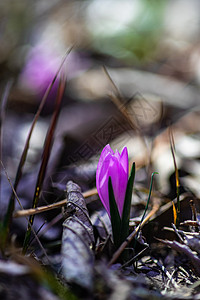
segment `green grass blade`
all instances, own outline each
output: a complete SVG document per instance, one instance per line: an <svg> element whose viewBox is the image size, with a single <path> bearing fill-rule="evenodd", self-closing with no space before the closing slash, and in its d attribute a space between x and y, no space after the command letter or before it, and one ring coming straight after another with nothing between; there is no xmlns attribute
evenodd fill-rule
<svg viewBox="0 0 200 300"><path fill-rule="evenodd" d="M131 207L132 193L134 181L135 175L135 163L133 163L130 176L128 182L126 190L125 198L124 203L122 216L121 229L120 240L120 244L123 243L129 234L129 227L130 211Z"/></svg>
<svg viewBox="0 0 200 300"><path fill-rule="evenodd" d="M146 214L148 207L151 195L153 183L153 178L155 174L160 174L157 172L153 172L151 176L151 179L149 193L147 203L145 209L145 210L140 223L142 223Z"/></svg>
<svg viewBox="0 0 200 300"><path fill-rule="evenodd" d="M65 88L65 81L60 81L58 92L56 100L56 105L46 137L43 153L42 160L39 171L37 181L34 195L33 200L32 208L36 208L37 207L44 179L48 162L50 155L53 142L53 138L60 110L61 102L62 98ZM24 241L23 250L24 254L27 250L30 239L31 231L31 227L33 224L34 220L34 216L32 214L29 219L28 227L27 230Z"/></svg>
<svg viewBox="0 0 200 300"><path fill-rule="evenodd" d="M109 178L108 187L109 193L109 197L110 213L111 221L113 236L114 244L117 249L120 245L120 234L121 224L121 220L118 209L115 199L113 189L111 178L110 176Z"/></svg>
<svg viewBox="0 0 200 300"><path fill-rule="evenodd" d="M151 176L151 180L150 185L148 198L145 208L144 212L141 219L140 224L141 225L145 217L148 207L151 195L153 183L153 178L155 174L160 174L157 172L153 172ZM139 228L136 238L136 240L140 231L140 225Z"/></svg>

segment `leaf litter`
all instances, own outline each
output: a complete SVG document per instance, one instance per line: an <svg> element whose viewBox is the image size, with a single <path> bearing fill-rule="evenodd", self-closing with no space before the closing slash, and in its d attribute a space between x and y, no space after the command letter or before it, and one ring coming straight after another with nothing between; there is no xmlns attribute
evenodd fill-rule
<svg viewBox="0 0 200 300"><path fill-rule="evenodd" d="M17 211L11 216L11 209L9 213L10 218L19 217L15 221L20 223L21 217L30 215L36 212L42 214L44 223L49 218L49 214L55 218L55 222L49 225L60 229L56 239L49 239L40 235L40 226L36 230L39 240L47 255L48 259L35 243L30 243L25 256L20 255L23 238L18 237L25 235L25 226L17 238L13 235L11 227L6 245L2 243L1 263L0 268L1 288L0 295L12 299L11 295L5 291L11 288L14 292L18 284L22 284L22 295L27 295L27 299L35 297L40 300L46 292L46 299L77 299L199 299L200 260L199 243L199 199L194 190L187 185L181 176L184 162L176 161L174 147L178 139L184 138L184 132L180 128L181 121L184 123L187 116L182 116L171 128L176 141L171 143L173 156L172 161L174 178L168 173L167 189L158 188L159 179L155 178L155 182L145 219L142 218L148 197L149 176L151 170L160 171L154 169L158 158L153 152L160 147L159 151L166 151L170 154L170 144L167 131L158 130L155 137L156 143L148 144L146 136L136 128L136 133L133 125L128 128L136 135L145 148L143 157L131 157L136 163L136 182L131 205L132 210L130 226L131 236L129 243L125 242L124 248L128 247L131 254L130 260L123 264L119 255L115 256L110 220L99 201L93 182L86 179L93 177L91 171L87 178L87 168L85 173L79 171L83 162L87 167L87 162L80 157L74 167L77 171L72 174L71 164L65 165L65 175L66 195L55 186L59 187L60 182L56 182L49 189L55 203L38 208L34 207L26 214L26 210ZM23 290L23 279L29 287L35 288L34 295L30 296L30 290ZM123 113L124 122L130 124L130 115L127 120L128 110ZM83 181L86 188L82 194L80 185ZM10 284L5 282L12 273L12 279ZM64 212L60 214L60 206L64 206ZM60 161L59 152L56 160ZM110 139L111 144L117 141ZM32 228L38 223L34 221ZM119 95L114 95L115 101ZM148 150L150 144L152 151ZM15 184L13 191L17 190ZM137 197L137 203L133 199ZM179 213L179 221L176 220ZM20 264L17 272L17 264ZM180 186L176 183L180 181ZM165 144L166 148L161 147ZM177 185L179 189L177 194Z"/></svg>
<svg viewBox="0 0 200 300"><path fill-rule="evenodd" d="M91 290L93 283L93 275L94 255L91 249L94 243L94 237L92 224L90 220L89 214L86 206L85 201L81 193L80 187L74 183L69 181L66 187L67 201L65 214L67 213L69 215L63 223L62 247L61 251L62 259L62 268L61 272L68 282L72 282L78 284L84 288Z"/></svg>

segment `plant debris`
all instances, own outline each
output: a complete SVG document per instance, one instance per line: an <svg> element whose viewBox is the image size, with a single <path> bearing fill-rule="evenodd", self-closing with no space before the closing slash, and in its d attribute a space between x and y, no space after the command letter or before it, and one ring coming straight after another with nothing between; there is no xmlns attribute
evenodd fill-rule
<svg viewBox="0 0 200 300"><path fill-rule="evenodd" d="M15 1L5 1L0 4L1 23L0 48L0 92L1 96L0 115L0 163L1 168L0 189L0 299L77 300L129 299L200 300L200 112L199 100L200 90L200 46L199 29L200 19L198 1L116 1L112 0L74 1L36 1L32 6L27 1L23 0L19 3ZM114 152L108 166L107 153L105 154L102 166L98 163L102 149L109 149ZM115 172L124 175L125 170L129 183ZM122 153L126 149L126 159L121 161ZM99 171L100 181L95 182ZM120 196L122 189L127 197ZM120 166L120 172L116 162L116 158ZM109 194L107 198L107 182Z"/></svg>

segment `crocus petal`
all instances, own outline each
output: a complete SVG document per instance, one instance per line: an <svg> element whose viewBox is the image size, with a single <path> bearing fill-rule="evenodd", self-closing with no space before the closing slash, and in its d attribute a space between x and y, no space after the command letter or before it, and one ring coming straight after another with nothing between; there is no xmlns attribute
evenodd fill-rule
<svg viewBox="0 0 200 300"><path fill-rule="evenodd" d="M118 160L120 159L120 155L118 150L117 149L114 155Z"/></svg>
<svg viewBox="0 0 200 300"><path fill-rule="evenodd" d="M118 208L120 215L121 216L122 216L123 208L124 204L125 196L128 180L128 172L127 174L119 163L119 174L120 174L119 178L119 182L117 194L116 200Z"/></svg>
<svg viewBox="0 0 200 300"><path fill-rule="evenodd" d="M119 210L119 206L118 205L120 201L119 195L120 185L120 175L119 177L120 171L120 167L119 160L114 156L112 156L109 167L109 175L111 178L114 194L116 203L118 207L118 211Z"/></svg>
<svg viewBox="0 0 200 300"><path fill-rule="evenodd" d="M124 147L121 153L120 159L120 163L124 169L124 170L127 174L128 175L129 166L128 161L128 154L127 149L128 148Z"/></svg>
<svg viewBox="0 0 200 300"><path fill-rule="evenodd" d="M100 159L97 167L96 180L96 185L98 193L103 204L110 216L109 200L108 191L108 184L109 174L108 172L110 164L110 159L111 161L112 156L109 151L104 158L104 160L100 161Z"/></svg>
<svg viewBox="0 0 200 300"><path fill-rule="evenodd" d="M97 167L96 176L96 184L98 192L99 192L99 184L100 178L99 174L101 170L102 172L102 166L106 156L110 153L110 154L114 154L114 153L109 144L107 144L102 151ZM103 171L105 172L104 169ZM105 167L104 168L105 170Z"/></svg>
<svg viewBox="0 0 200 300"><path fill-rule="evenodd" d="M111 177L111 178L113 189L114 194L117 206L118 206L118 202L120 201L119 196L120 184L119 177L115 175L119 174L120 169L120 165L118 160L115 156L109 155L109 160L106 161L103 166L102 171L100 174L100 197L104 206L110 215L109 197L108 184L109 177ZM105 173L103 169L105 167L106 167L107 163L108 163L107 169ZM103 178L101 175L103 175L104 174ZM122 205L123 207L123 202Z"/></svg>
<svg viewBox="0 0 200 300"><path fill-rule="evenodd" d="M103 181L101 182L100 187L101 193L100 191L99 196L109 216L110 216L110 211L109 200L108 183L108 181L109 177L107 172L107 175Z"/></svg>
<svg viewBox="0 0 200 300"><path fill-rule="evenodd" d="M101 155L100 156L99 162L102 162L107 155L109 153L113 155L114 153L114 152L111 148L109 144L107 144L102 151Z"/></svg>
<svg viewBox="0 0 200 300"><path fill-rule="evenodd" d="M128 158L128 152L126 147L124 147L121 154L119 162L120 165L119 170L120 183L118 192L119 198L119 199L123 199L123 201L118 200L118 207L120 214L121 215L122 215L124 203L126 191L127 186L128 182L129 167Z"/></svg>
<svg viewBox="0 0 200 300"><path fill-rule="evenodd" d="M98 193L103 204L110 217L109 196L108 187L108 183L109 177L111 177L114 194L119 213L121 217L122 215L125 197L126 189L128 181L128 154L126 146L120 155L118 151L114 153L110 146L106 145L101 154L97 168L96 177L96 184Z"/></svg>

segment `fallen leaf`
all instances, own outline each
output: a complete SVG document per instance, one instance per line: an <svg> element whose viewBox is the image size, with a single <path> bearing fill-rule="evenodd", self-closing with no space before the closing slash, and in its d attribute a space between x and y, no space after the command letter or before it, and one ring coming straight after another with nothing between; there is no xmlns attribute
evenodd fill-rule
<svg viewBox="0 0 200 300"><path fill-rule="evenodd" d="M94 241L93 229L83 195L81 194L81 190L79 186L71 181L69 181L66 188L67 196L67 204L66 213L69 215L63 223L62 250L61 248L62 258L62 273L65 278L68 282L77 284L84 288L91 290L93 285L93 268L94 256L91 248Z"/></svg>

